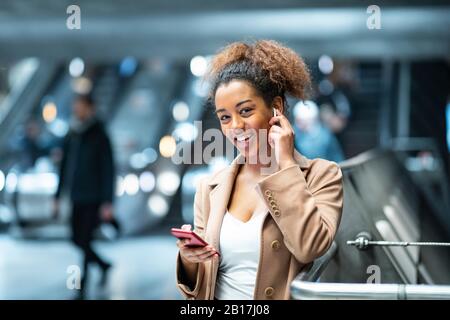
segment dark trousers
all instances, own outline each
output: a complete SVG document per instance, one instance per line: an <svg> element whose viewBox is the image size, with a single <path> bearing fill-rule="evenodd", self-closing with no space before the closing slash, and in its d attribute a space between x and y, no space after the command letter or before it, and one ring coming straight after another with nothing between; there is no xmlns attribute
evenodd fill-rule
<svg viewBox="0 0 450 320"><path fill-rule="evenodd" d="M93 236L101 221L100 219L99 204L74 204L72 210L71 222L72 238L73 243L82 250L84 256L83 267L83 273L82 288L87 280L88 270L89 263L96 263L104 270L109 264L102 260L93 249L92 244Z"/></svg>

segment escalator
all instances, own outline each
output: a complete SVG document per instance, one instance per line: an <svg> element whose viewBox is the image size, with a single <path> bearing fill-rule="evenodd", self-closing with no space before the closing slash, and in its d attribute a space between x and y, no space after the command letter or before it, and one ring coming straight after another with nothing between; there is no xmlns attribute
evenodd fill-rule
<svg viewBox="0 0 450 320"><path fill-rule="evenodd" d="M9 220L4 223L9 225L10 234L17 237L57 238L68 236L67 220L69 212L68 202L64 202L62 213L63 219L59 222L51 220L52 200L58 183L57 168L61 156L60 147L63 138L68 131L71 114L71 106L74 95L91 90L95 102L99 107L99 116L107 122L115 116L115 104L126 90L130 77L122 77L116 65L103 65L90 67L89 77L73 77L63 65L55 65L50 67L43 63L37 69L30 81L30 88L26 88L17 98L13 113L4 119L0 137L1 169L5 174L5 189L0 200L9 211Z"/></svg>
<svg viewBox="0 0 450 320"><path fill-rule="evenodd" d="M18 182L17 176L19 172L16 164L21 160L20 150L11 138L35 107L36 103L45 93L48 88L53 82L58 73L57 66L54 64L38 60L33 58L29 58L18 62L10 67L7 71L10 82L10 90L1 102L0 109L0 203L0 230L5 229L15 220L15 213L14 208L17 198L14 191Z"/></svg>
<svg viewBox="0 0 450 320"><path fill-rule="evenodd" d="M124 99L116 117L109 127L115 149L118 179L118 195L115 207L118 219L122 225L124 234L137 234L146 232L164 224L177 224L180 218L182 178L189 163L175 163L172 158L175 146L189 145L195 140L196 130L193 124L195 120L201 119L203 114L202 94L198 89L199 79L191 74L184 63L174 63L168 64L154 63L142 67L135 77L128 95ZM193 200L193 195L188 194L189 200ZM188 200L187 205L193 205Z"/></svg>
<svg viewBox="0 0 450 320"><path fill-rule="evenodd" d="M292 284L293 299L403 299L450 299L450 236L445 224L440 223L440 217L422 190L413 179L403 164L404 155L402 151L371 150L341 164L344 180L344 209L342 219L333 245L325 255L317 260L300 274Z"/></svg>
<svg viewBox="0 0 450 320"><path fill-rule="evenodd" d="M52 202L58 182L57 169L61 154L59 148L62 139L67 132L74 92L90 90L96 104L99 117L103 120L111 138L115 161L117 178L114 210L123 236L132 235L148 231L173 214L176 205L180 206L179 200L181 180L186 166L174 164L170 156L161 156L161 140L164 136L176 144L186 142L186 136L193 136L193 122L202 117L203 107L202 101L203 96L199 88L199 79L191 74L184 63L169 63L162 60L136 63L133 73L124 76L122 64L115 64L91 66L87 73L88 77L73 78L64 65L58 67L52 80L34 98L32 104L8 137L20 137L20 125L32 119L37 122L39 137L46 133L50 138L49 148L30 166L24 168L17 165L23 151L11 153L10 160L11 165L5 171L9 177L10 187L5 194L5 202L15 215L9 230L13 236L32 238L64 238L68 236L68 221L70 213L70 204L65 198L61 199L60 221L54 221L51 216ZM176 115L181 100L189 104L187 115L182 117ZM45 120L45 110L48 106L56 109L50 122ZM2 159L6 153L2 148ZM108 233L106 224L103 229ZM11 182L14 177L15 183Z"/></svg>

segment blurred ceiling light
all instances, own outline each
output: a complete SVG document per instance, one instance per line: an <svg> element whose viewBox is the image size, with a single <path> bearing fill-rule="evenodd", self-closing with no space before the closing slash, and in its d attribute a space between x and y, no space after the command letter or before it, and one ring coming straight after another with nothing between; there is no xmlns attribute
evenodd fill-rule
<svg viewBox="0 0 450 320"><path fill-rule="evenodd" d="M173 136L177 139L181 139L186 142L190 142L195 140L197 138L198 134L198 129L194 125L190 123L184 122L185 123L180 123L176 125L175 129L173 132Z"/></svg>
<svg viewBox="0 0 450 320"><path fill-rule="evenodd" d="M189 117L189 107L185 102L181 101L178 102L174 104L172 111L172 114L175 120L179 122L184 121L186 121Z"/></svg>
<svg viewBox="0 0 450 320"><path fill-rule="evenodd" d="M169 206L166 199L159 195L152 195L151 197L150 195L148 202L148 206L151 212L155 215L161 217L167 215L169 208Z"/></svg>
<svg viewBox="0 0 450 320"><path fill-rule="evenodd" d="M152 148L151 147L149 148L144 149L142 153L145 157L148 164L150 164L156 161L158 156L157 152Z"/></svg>
<svg viewBox="0 0 450 320"><path fill-rule="evenodd" d="M57 116L57 108L55 103L51 101L49 101L45 103L45 104L42 111L42 116L45 121L45 122L49 123L55 120Z"/></svg>
<svg viewBox="0 0 450 320"><path fill-rule="evenodd" d="M319 86L319 92L323 95L330 95L334 90L334 86L329 80L325 79L325 80L320 81Z"/></svg>
<svg viewBox="0 0 450 320"><path fill-rule="evenodd" d="M80 78L73 79L71 85L74 92L78 94L88 94L92 89L92 82L89 78L83 77L78 77Z"/></svg>
<svg viewBox="0 0 450 320"><path fill-rule="evenodd" d="M131 156L129 161L130 165L133 169L143 169L147 164L146 158L144 154L140 153L136 153Z"/></svg>
<svg viewBox="0 0 450 320"><path fill-rule="evenodd" d="M0 223L7 224L12 223L14 220L15 216L12 211L11 209L4 205L0 204Z"/></svg>
<svg viewBox="0 0 450 320"><path fill-rule="evenodd" d="M197 96L202 97L206 97L207 94L210 87L209 82L205 81L201 80L203 79L197 78L199 79L195 79L195 80L192 87L193 91Z"/></svg>
<svg viewBox="0 0 450 320"><path fill-rule="evenodd" d="M131 75L136 71L137 67L137 62L135 58L131 57L125 57L121 62L119 68L119 73L123 76L129 76Z"/></svg>
<svg viewBox="0 0 450 320"><path fill-rule="evenodd" d="M18 178L16 173L12 172L10 172L6 177L5 186L5 190L9 193L14 193L16 189L18 182Z"/></svg>
<svg viewBox="0 0 450 320"><path fill-rule="evenodd" d="M134 174L129 174L127 175L126 175L123 182L124 186L124 191L129 195L136 195L139 190L139 181L138 177Z"/></svg>
<svg viewBox="0 0 450 320"><path fill-rule="evenodd" d="M180 184L180 175L175 172L170 171L166 171L158 175L157 182L157 186L160 191L164 194L170 196L174 194L177 190Z"/></svg>
<svg viewBox="0 0 450 320"><path fill-rule="evenodd" d="M37 174L51 173L52 172L54 168L54 164L49 156L41 156L36 159L34 169L33 171ZM48 178L45 176L41 176L44 180ZM47 179L51 179L50 180L54 179L53 176Z"/></svg>
<svg viewBox="0 0 450 320"><path fill-rule="evenodd" d="M192 58L190 62L190 69L193 75L200 77L204 75L207 69L207 60L205 57L201 56L196 56Z"/></svg>
<svg viewBox="0 0 450 320"><path fill-rule="evenodd" d="M117 176L116 185L116 196L120 197L121 196L123 195L125 191L124 188L124 178L120 176Z"/></svg>
<svg viewBox="0 0 450 320"><path fill-rule="evenodd" d="M80 58L79 57L72 59L69 65L69 72L72 77L79 77L83 74L85 67L84 61Z"/></svg>
<svg viewBox="0 0 450 320"><path fill-rule="evenodd" d="M3 172L3 171L0 170L0 192L2 191L5 185L5 176Z"/></svg>
<svg viewBox="0 0 450 320"><path fill-rule="evenodd" d="M142 191L145 192L151 192L154 190L155 184L155 178L152 172L144 172L140 175L139 179L139 183Z"/></svg>
<svg viewBox="0 0 450 320"><path fill-rule="evenodd" d="M322 55L319 59L318 64L320 71L324 74L330 74L333 70L334 64L333 66L333 61L331 57L327 55Z"/></svg>
<svg viewBox="0 0 450 320"><path fill-rule="evenodd" d="M50 123L48 127L51 132L56 136L61 138L65 136L67 133L69 129L69 124L65 121L61 119L56 119Z"/></svg>
<svg viewBox="0 0 450 320"><path fill-rule="evenodd" d="M182 182L183 194L190 192L194 193L197 189L199 187L199 183L201 179L209 175L210 174L207 170L203 169L199 169L195 170L187 171L182 178Z"/></svg>
<svg viewBox="0 0 450 320"><path fill-rule="evenodd" d="M319 108L316 103L310 100L303 100L305 101L301 101L297 102L293 109L293 114L295 119L303 120L308 121L312 121L318 119L319 115Z"/></svg>
<svg viewBox="0 0 450 320"><path fill-rule="evenodd" d="M53 194L57 188L58 182L58 177L55 173L47 172L41 173L31 173L21 174L18 180L17 185L18 192L22 194L31 194L35 193L44 194Z"/></svg>
<svg viewBox="0 0 450 320"><path fill-rule="evenodd" d="M208 164L208 165L210 172L214 173L228 166L229 165L229 161L226 158L222 157L214 157Z"/></svg>
<svg viewBox="0 0 450 320"><path fill-rule="evenodd" d="M163 137L162 137L159 144L159 148L160 154L164 157L169 158L173 156L175 154L176 150L176 143L175 139L171 136L165 136Z"/></svg>

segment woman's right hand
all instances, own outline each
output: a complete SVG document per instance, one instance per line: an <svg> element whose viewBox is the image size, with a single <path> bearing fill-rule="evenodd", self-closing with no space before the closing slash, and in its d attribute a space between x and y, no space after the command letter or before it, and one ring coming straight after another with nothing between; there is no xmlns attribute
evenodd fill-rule
<svg viewBox="0 0 450 320"><path fill-rule="evenodd" d="M188 247L190 239L181 239L177 241L177 245L180 251L181 258L189 262L194 263L205 262L211 259L216 255L218 255L217 250L210 245L203 247ZM191 225L182 225L181 229L189 231L191 230Z"/></svg>

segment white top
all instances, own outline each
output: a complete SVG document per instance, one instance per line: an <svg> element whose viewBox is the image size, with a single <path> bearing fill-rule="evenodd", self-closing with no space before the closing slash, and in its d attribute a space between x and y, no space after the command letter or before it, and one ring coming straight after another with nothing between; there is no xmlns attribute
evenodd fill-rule
<svg viewBox="0 0 450 320"><path fill-rule="evenodd" d="M220 300L250 300L254 298L254 290L259 262L260 248L260 242L262 229L262 225L267 213L266 209L260 211L254 212L250 220L245 223L231 215L227 210L223 220L220 235L220 245L219 250L221 257L218 274L215 293L215 297Z"/></svg>

